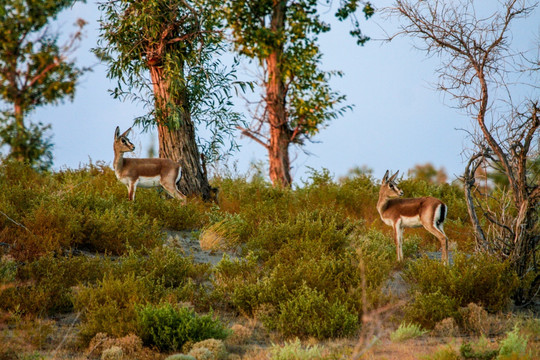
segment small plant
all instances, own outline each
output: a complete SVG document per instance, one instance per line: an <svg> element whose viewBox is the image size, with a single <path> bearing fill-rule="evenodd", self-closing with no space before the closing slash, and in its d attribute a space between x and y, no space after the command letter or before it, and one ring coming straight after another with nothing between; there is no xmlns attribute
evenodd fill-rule
<svg viewBox="0 0 540 360"><path fill-rule="evenodd" d="M309 360L322 359L322 350L318 345L302 347L300 340L297 337L295 341L287 342L282 346L276 345L278 344L273 344L270 350L272 360Z"/></svg>
<svg viewBox="0 0 540 360"><path fill-rule="evenodd" d="M154 346L160 350L165 351L171 350L173 351L180 350L186 342L197 342L208 339L225 339L229 334L229 332L218 319L214 319L211 314L201 316L197 315L194 311L184 307L177 308L168 303L160 306L149 305L137 307L137 319L141 337L146 345Z"/></svg>
<svg viewBox="0 0 540 360"><path fill-rule="evenodd" d="M507 333L507 337L500 342L499 356L496 358L502 360L509 359L528 359L527 352L526 354L527 349L528 337L521 335L518 326L515 326L513 330Z"/></svg>
<svg viewBox="0 0 540 360"><path fill-rule="evenodd" d="M14 259L8 256L2 256L0 259L0 284L6 284L14 281L17 273L17 264Z"/></svg>
<svg viewBox="0 0 540 360"><path fill-rule="evenodd" d="M389 336L393 342L401 342L410 339L416 338L422 336L428 332L423 329L417 324L411 323L407 324L403 323Z"/></svg>
<svg viewBox="0 0 540 360"><path fill-rule="evenodd" d="M457 352L451 345L448 345L438 350L434 353L430 355L422 356L421 359L424 360L461 360L460 356Z"/></svg>
<svg viewBox="0 0 540 360"><path fill-rule="evenodd" d="M463 343L460 348L460 352L461 356L465 359L482 360L490 360L495 358L499 354L499 350L490 348L489 342L485 336L481 336L476 342L472 343L471 342Z"/></svg>

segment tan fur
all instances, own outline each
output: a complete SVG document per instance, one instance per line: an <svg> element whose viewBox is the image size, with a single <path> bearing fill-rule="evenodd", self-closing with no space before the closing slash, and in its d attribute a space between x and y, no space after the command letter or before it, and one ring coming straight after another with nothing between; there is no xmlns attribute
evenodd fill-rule
<svg viewBox="0 0 540 360"><path fill-rule="evenodd" d="M435 223L439 216L442 208L447 209L446 205L439 199L432 197L408 198L402 199L403 191L398 187L394 181L399 171L395 173L392 177L388 178L389 173L388 170L383 178L380 190L377 208L382 220L388 225L393 227L398 261L403 261L402 244L402 234L404 228L423 227L439 239L442 250L442 260L448 264L448 240L442 228L442 221L437 226Z"/></svg>
<svg viewBox="0 0 540 360"><path fill-rule="evenodd" d="M131 128L121 134L118 126L115 131L114 144L114 151L115 155L113 165L117 178L128 187L128 200L134 200L137 186L146 187L162 186L170 195L178 199L185 201L185 196L177 189L176 184L180 177L180 165L170 159L154 158L124 158L123 154L127 152L131 152L135 150L135 146L130 142L127 136Z"/></svg>

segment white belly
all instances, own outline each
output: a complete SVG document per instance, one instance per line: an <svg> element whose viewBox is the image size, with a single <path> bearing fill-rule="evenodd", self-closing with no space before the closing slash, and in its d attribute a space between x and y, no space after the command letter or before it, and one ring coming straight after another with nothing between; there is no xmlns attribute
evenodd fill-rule
<svg viewBox="0 0 540 360"><path fill-rule="evenodd" d="M144 188L148 188L160 186L160 176L150 177L144 177L140 176L136 183L136 186Z"/></svg>
<svg viewBox="0 0 540 360"><path fill-rule="evenodd" d="M420 217L417 215L418 216L410 217L401 216L401 226L404 227L412 228L417 227L421 227L422 225L421 220L420 222Z"/></svg>

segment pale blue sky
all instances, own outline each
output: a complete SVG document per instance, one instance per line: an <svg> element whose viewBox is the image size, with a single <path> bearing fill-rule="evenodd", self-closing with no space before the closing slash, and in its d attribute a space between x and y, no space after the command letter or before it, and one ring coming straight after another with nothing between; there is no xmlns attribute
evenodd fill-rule
<svg viewBox="0 0 540 360"><path fill-rule="evenodd" d="M470 128L471 121L458 111L445 105L443 95L433 89L438 61L413 48L411 38L398 38L390 43L370 41L363 47L358 47L348 33L349 22L342 23L332 20L332 32L321 36L320 41L323 56L323 67L328 70L342 70L345 75L332 81L333 88L347 95L348 102L355 105L353 109L321 131L314 139L318 143L308 143L305 148L310 155L297 148L291 148L292 172L295 182L305 179L309 167L317 169L327 168L337 178L356 166L366 165L374 170L374 177L381 178L386 169L399 170L405 173L416 164L432 163L437 167L444 167L452 180L463 172L464 160L461 153L468 144L465 132L456 129ZM113 99L108 92L116 84L105 77L106 68L101 63L81 79L74 102L40 109L31 115L31 119L53 124L54 168L58 169L66 167L75 168L90 161L104 161L110 165L113 157L112 143L114 130L117 125L124 129L132 125L133 119L146 111L140 105ZM59 20L63 32L70 32L75 19L80 17L88 21L86 38L76 55L78 63L85 66L98 63L96 59L89 51L97 41L99 12L95 1L88 1L63 14ZM267 160L267 154L261 146L246 138L239 138L241 149L229 160L230 165L235 164L240 173L244 173L252 161ZM363 32L375 39L384 37L383 29L391 34L396 25L377 15L362 25ZM538 40L540 32L538 10L526 22L516 23L520 39ZM151 136L136 129L130 137L142 152L137 155L145 157ZM375 1L376 6L388 5L391 1ZM240 109L245 109L239 99ZM326 19L331 19L331 12Z"/></svg>

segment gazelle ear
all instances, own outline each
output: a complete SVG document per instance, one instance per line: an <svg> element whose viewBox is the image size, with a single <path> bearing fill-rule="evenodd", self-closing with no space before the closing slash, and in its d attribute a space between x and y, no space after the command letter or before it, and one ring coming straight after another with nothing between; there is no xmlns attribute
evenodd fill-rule
<svg viewBox="0 0 540 360"><path fill-rule="evenodd" d="M385 173L385 175L384 175L382 180L384 184L385 183L388 181L389 170L388 169Z"/></svg>
<svg viewBox="0 0 540 360"><path fill-rule="evenodd" d="M131 127L127 129L121 136L126 136L127 138L127 136L132 129Z"/></svg>
<svg viewBox="0 0 540 360"><path fill-rule="evenodd" d="M120 135L120 130L119 126L117 126L115 132L115 139L117 139Z"/></svg>
<svg viewBox="0 0 540 360"><path fill-rule="evenodd" d="M394 181L394 180L397 176L399 172L399 169L396 173L391 176L390 181Z"/></svg>

